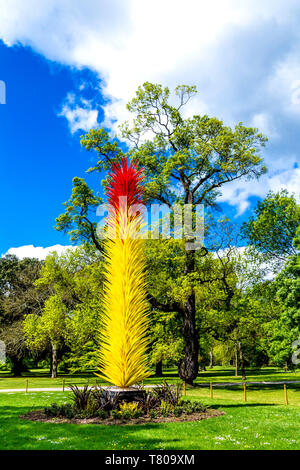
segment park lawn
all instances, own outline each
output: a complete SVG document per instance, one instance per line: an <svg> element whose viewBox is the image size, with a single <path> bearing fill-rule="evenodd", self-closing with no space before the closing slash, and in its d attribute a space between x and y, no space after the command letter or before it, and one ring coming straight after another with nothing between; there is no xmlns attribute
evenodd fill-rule
<svg viewBox="0 0 300 470"><path fill-rule="evenodd" d="M246 449L287 449L291 450L300 449L300 407L256 403L252 401L246 405L240 400L240 391L230 392L238 394L234 400L222 394L222 390L218 390L218 398L211 400L204 396L205 389L196 388L187 391L187 397L191 399L199 399L206 404L211 405L227 412L225 416L197 422L157 423L142 425L111 426L99 425L83 425L31 422L18 417L32 409L39 409L54 402L64 403L70 399L69 392L34 392L26 394L18 392L0 394L0 449L34 449L47 450L52 449L63 450L67 449L80 450L89 449L110 450L119 449L136 450L140 449L157 450L168 449L172 450L233 449L241 450Z"/></svg>
<svg viewBox="0 0 300 470"><path fill-rule="evenodd" d="M55 379L49 378L49 370L35 369L23 374L22 377L12 377L6 373L0 372L0 390L7 389L22 389L26 388L26 382L28 378L28 388L57 388L62 387L63 379L66 387L71 384L75 384L82 387L84 384L94 385L96 380L97 385L103 385L106 383L93 373L83 373L70 375L66 374L61 374Z"/></svg>
<svg viewBox="0 0 300 470"><path fill-rule="evenodd" d="M246 396L247 404L255 405L259 404L266 405L264 404L275 405L285 405L285 393L283 385L247 385ZM244 393L244 386L217 387L213 387L213 399L212 403L221 399L244 403L245 398ZM300 407L300 384L287 384L287 392L288 404L293 406ZM196 388L188 390L188 395L194 398L205 402L210 396L210 388L194 387Z"/></svg>
<svg viewBox="0 0 300 470"><path fill-rule="evenodd" d="M95 383L95 379L98 385L103 385L106 383L94 375L93 371L85 374L81 373L70 375L61 373L57 379L51 379L49 376L49 371L44 369L35 369L25 373L20 377L10 377L7 372L0 372L0 389L22 389L26 387L26 379L28 379L28 384L29 388L38 388L61 387L64 378L65 386L72 384L81 385L88 383L91 385ZM300 369L296 372L286 372L280 369L270 367L259 369L249 369L247 372L247 382L256 381L291 381L300 380ZM215 367L204 372L200 372L195 384L208 384L211 382L221 383L226 382L242 382L241 376L234 377L234 368L228 367ZM164 370L164 379L171 383L178 382L179 379L176 368ZM153 375L146 380L144 384L154 384L162 380Z"/></svg>

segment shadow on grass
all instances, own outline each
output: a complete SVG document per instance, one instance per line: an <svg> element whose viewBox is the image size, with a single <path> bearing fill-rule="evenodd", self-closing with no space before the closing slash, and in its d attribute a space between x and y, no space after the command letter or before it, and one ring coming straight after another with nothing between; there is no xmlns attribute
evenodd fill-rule
<svg viewBox="0 0 300 470"><path fill-rule="evenodd" d="M40 410L43 406L17 406L9 407L5 406L0 408L0 428L6 431L0 438L0 449L14 450L23 449L29 450L31 449L48 450L57 449L90 450L120 449L127 450L174 448L180 448L180 439L170 433L159 438L154 432L163 429L166 423L148 423L144 425L125 425L127 426L96 424L56 423L47 423L27 420L19 417L25 414L31 409Z"/></svg>

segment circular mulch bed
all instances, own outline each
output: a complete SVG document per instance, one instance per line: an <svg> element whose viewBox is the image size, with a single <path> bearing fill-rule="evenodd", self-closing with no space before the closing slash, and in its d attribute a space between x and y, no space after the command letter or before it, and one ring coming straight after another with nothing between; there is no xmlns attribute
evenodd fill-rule
<svg viewBox="0 0 300 470"><path fill-rule="evenodd" d="M104 419L98 417L92 418L77 418L69 419L62 417L54 417L52 418L48 416L41 410L31 411L24 415L20 416L20 418L32 421L35 421L51 423L60 423L83 424L92 424L115 425L131 425L155 423L182 422L198 421L208 419L225 415L225 412L208 408L205 412L182 415L178 417L171 416L167 417L150 418L149 416L145 416L138 418L134 418L126 420L119 419L115 419L111 417Z"/></svg>

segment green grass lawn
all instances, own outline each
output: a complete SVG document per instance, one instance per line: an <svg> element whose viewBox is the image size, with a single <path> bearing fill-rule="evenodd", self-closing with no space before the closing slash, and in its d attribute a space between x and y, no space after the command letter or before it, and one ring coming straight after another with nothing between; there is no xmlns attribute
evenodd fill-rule
<svg viewBox="0 0 300 470"><path fill-rule="evenodd" d="M218 418L197 422L117 426L41 423L22 420L19 416L33 409L40 409L56 401L61 403L69 400L69 392L30 392L0 393L0 449L127 449L131 450L146 449L150 450L173 449L295 449L300 449L300 384L288 384L289 407L285 405L283 385L247 385L247 403L244 402L243 386L238 385L231 387L222 386L213 388L213 400L210 399L210 390L202 384L241 381L241 377L235 378L233 368L216 368L200 373L194 388L187 388L187 397L224 410L226 415ZM0 372L0 389L24 388L28 377L30 388L43 387L60 387L64 377L66 386L73 383L80 385L87 383L91 385L95 383L95 374L60 375L57 379L50 379L47 370L33 370L18 378L12 378L6 373ZM287 372L272 368L266 368L259 370L248 370L247 381L281 381L300 380L300 374ZM165 372L164 378L170 383L179 381L175 368L170 369ZM152 377L146 380L146 384L160 383L162 379ZM104 383L97 379L97 384Z"/></svg>
<svg viewBox="0 0 300 470"><path fill-rule="evenodd" d="M241 400L241 390L235 390L228 392L221 389L217 390L213 400L208 399L208 389L196 388L186 392L189 399L199 399L206 404L222 409L226 412L225 416L197 422L117 426L62 424L32 422L20 419L19 416L33 409L39 409L55 401L61 403L69 400L69 392L64 392L4 393L0 394L0 449L91 449L126 449L131 450L146 449L150 450L173 449L193 450L201 449L300 449L300 406L287 406L262 403L264 392L255 390L249 391L249 402L245 405Z"/></svg>

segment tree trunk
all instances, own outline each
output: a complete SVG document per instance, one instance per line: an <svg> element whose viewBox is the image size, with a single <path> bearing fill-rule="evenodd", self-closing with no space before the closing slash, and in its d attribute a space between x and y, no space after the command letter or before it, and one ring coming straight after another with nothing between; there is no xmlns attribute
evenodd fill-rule
<svg viewBox="0 0 300 470"><path fill-rule="evenodd" d="M18 377L22 376L22 372L26 371L28 369L23 365L23 361L22 359L10 356L9 357L12 363L12 374L14 377Z"/></svg>
<svg viewBox="0 0 300 470"><path fill-rule="evenodd" d="M238 354L237 341L235 341L234 345L235 343L235 377L238 377Z"/></svg>
<svg viewBox="0 0 300 470"><path fill-rule="evenodd" d="M180 362L178 369L179 378L189 385L193 385L193 381L197 378L199 367L198 359L199 343L198 333L196 329L196 323L195 318L196 314L195 295L194 289L187 299L182 312L183 314L183 327L182 331L185 345L184 348L184 357ZM186 265L185 274L193 273L195 268L195 257L194 251L188 251L186 255Z"/></svg>
<svg viewBox="0 0 300 470"><path fill-rule="evenodd" d="M161 377L163 376L162 365L162 361L160 361L156 363L155 368L155 376L157 377Z"/></svg>
<svg viewBox="0 0 300 470"><path fill-rule="evenodd" d="M52 365L51 378L57 378L57 355L58 357L57 350L57 345L54 343L51 344L52 350Z"/></svg>
<svg viewBox="0 0 300 470"><path fill-rule="evenodd" d="M209 363L209 368L212 369L213 367L213 353L211 350L209 353L210 362Z"/></svg>
<svg viewBox="0 0 300 470"><path fill-rule="evenodd" d="M240 339L238 341L238 345L240 357L241 370L242 376L242 380L246 380L246 376L245 365L244 356L242 348L242 345Z"/></svg>
<svg viewBox="0 0 300 470"><path fill-rule="evenodd" d="M53 363L52 353L51 351L50 358L50 377L52 377Z"/></svg>

